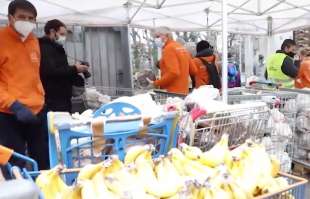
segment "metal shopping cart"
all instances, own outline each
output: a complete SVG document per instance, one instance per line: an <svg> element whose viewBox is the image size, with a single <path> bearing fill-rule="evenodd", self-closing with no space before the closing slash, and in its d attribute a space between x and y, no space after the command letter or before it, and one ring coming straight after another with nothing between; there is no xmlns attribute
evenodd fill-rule
<svg viewBox="0 0 310 199"><path fill-rule="evenodd" d="M301 178L291 175L283 173L280 173L280 176L285 178L288 180L289 184L289 186L278 191L274 193L265 194L261 196L256 197L253 199L293 199L291 198L298 199L306 199L306 186L308 181L305 179Z"/></svg>
<svg viewBox="0 0 310 199"><path fill-rule="evenodd" d="M169 98L178 97L182 99L186 97L186 95L175 93L167 92L163 90L156 89L152 90L146 90L140 89L138 90L130 88L105 87L101 86L94 86L92 87L87 87L85 92L82 96L82 99L84 104L84 108L87 109L97 109L101 107L101 106L114 100L120 97L127 96L132 96L138 94L142 94L149 93L153 97L154 101L160 104L166 104L167 99Z"/></svg>
<svg viewBox="0 0 310 199"><path fill-rule="evenodd" d="M293 170L300 174L304 174L304 171L310 169L310 113L310 90L298 89L292 89L280 88L281 91L289 92L297 94L296 103L296 107L297 111L295 123L295 132L293 142Z"/></svg>
<svg viewBox="0 0 310 199"><path fill-rule="evenodd" d="M38 188L33 182L24 179L28 179L24 174L29 170L38 172L38 166L37 162L30 158L24 155L17 153L10 149L1 145L0 146L0 163L1 167L0 172L0 198L21 199L21 198L34 199L38 199L40 194L40 190ZM9 162L13 158L20 162L25 163L25 168L20 168L13 165ZM29 168L26 171L26 165Z"/></svg>
<svg viewBox="0 0 310 199"><path fill-rule="evenodd" d="M85 88L85 92L82 96L83 101L84 103L84 107L87 109L97 109L101 107L103 105L110 102L115 99L119 97L126 96L132 96L136 94L146 92L146 91L139 90L135 90L131 88L122 88L114 87L94 86L90 86L92 87L87 87Z"/></svg>
<svg viewBox="0 0 310 199"><path fill-rule="evenodd" d="M192 131L192 135L189 136L188 143L191 145L196 146L200 148L205 151L211 148L214 144L218 142L224 133L229 134L229 146L234 147L244 143L245 140L251 138L255 140L263 137L265 133L265 129L267 124L266 118L268 118L268 109L264 103L256 103L254 104L244 104L227 106L226 110L215 112L209 112L194 122L194 131ZM184 129L181 129L181 133Z"/></svg>
<svg viewBox="0 0 310 199"><path fill-rule="evenodd" d="M183 99L187 96L186 95L177 93L168 92L164 90L155 89L151 92L153 93L153 98L157 103L162 104L166 104L168 98L178 98Z"/></svg>
<svg viewBox="0 0 310 199"><path fill-rule="evenodd" d="M266 133L263 142L266 146L267 151L271 154L276 156L281 161L282 167L285 172L289 172L291 169L291 164L293 155L294 145L293 141L296 123L297 105L297 94L288 90L281 90L277 84L273 84L268 82L252 82L249 87L239 88L233 89L229 91L229 95L228 99L231 104L246 103L257 101L261 101L266 103L270 109L270 115L266 129L265 127Z"/></svg>

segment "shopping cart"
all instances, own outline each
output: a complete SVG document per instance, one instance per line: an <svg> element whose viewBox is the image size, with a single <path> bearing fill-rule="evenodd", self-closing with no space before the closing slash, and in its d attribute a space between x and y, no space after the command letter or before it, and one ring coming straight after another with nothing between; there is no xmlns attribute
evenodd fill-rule
<svg viewBox="0 0 310 199"><path fill-rule="evenodd" d="M280 176L286 178L288 181L289 182L289 186L278 191L274 193L265 194L261 196L256 197L253 199L293 199L291 198L298 199L306 199L306 187L308 182L306 179L283 173L280 173Z"/></svg>
<svg viewBox="0 0 310 199"><path fill-rule="evenodd" d="M118 102L105 105L95 112L95 118L103 113L112 114L113 111L116 116L125 115L129 113L134 114L125 119L117 117L105 120L104 129L99 130L99 136L94 135L94 125L91 121L81 124L70 123L70 115L60 118L59 121L68 121L64 124L55 122L55 117L50 113L48 114L49 130L50 164L53 167L59 164L64 164L66 168L79 168L87 164L99 162L109 157L110 155L117 154L121 160L124 158L127 148L134 145L145 144L152 144L155 146L154 157L166 154L170 148L174 146L175 130L173 125L178 113L174 112L169 112L164 114L158 123L150 124L143 126L144 122L140 115L136 115L141 113L137 108L129 104ZM131 112L127 112L130 108L135 109ZM128 110L125 112L120 110ZM112 112L110 112L111 107L112 108Z"/></svg>
<svg viewBox="0 0 310 199"><path fill-rule="evenodd" d="M140 89L138 90L130 88L105 87L102 86L95 86L91 87L87 87L85 92L82 96L82 97L84 104L85 109L92 109L94 110L99 108L103 105L112 101L120 97L127 96L133 96L139 94L150 93L156 103L161 104L166 104L167 99L177 97L183 99L187 96L185 95L176 93L168 92L164 90L155 89L153 90L146 90Z"/></svg>
<svg viewBox="0 0 310 199"><path fill-rule="evenodd" d="M110 102L115 99L119 97L126 96L132 96L139 93L143 92L139 90L135 90L131 88L108 87L100 86L90 86L85 88L85 92L82 96L83 101L86 109L94 109L94 110L99 108L103 105Z"/></svg>
<svg viewBox="0 0 310 199"><path fill-rule="evenodd" d="M168 98L173 98L177 97L178 98L183 99L187 96L184 94L175 93L171 92L168 92L164 90L154 89L153 92L153 98L157 103L162 104L166 104Z"/></svg>
<svg viewBox="0 0 310 199"><path fill-rule="evenodd" d="M278 84L276 84L268 82L258 82L255 81L251 82L249 87L247 87L248 91L253 92L257 92L254 94L261 95L262 95L264 100L269 104L271 108L276 108L278 109L285 114L291 114L288 112L292 112L292 118L296 112L296 108L295 110L292 108L296 107L296 99L298 94L289 90L287 90L280 88ZM268 101L268 97L265 96L272 96L279 100L274 103L270 103L275 101L272 100L272 97L270 101ZM288 106L289 103L291 109L289 111L287 110Z"/></svg>
<svg viewBox="0 0 310 199"><path fill-rule="evenodd" d="M228 95L228 100L229 104L251 103L254 102L261 101L266 103L270 109L276 109L282 113L285 117L287 121L292 129L292 131L295 131L295 125L297 110L297 104L296 99L298 95L297 93L293 92L276 89L269 86L274 84L259 82L259 84L267 84L270 88L270 89L262 87L258 87L254 86L256 82L252 82L253 87L239 88L229 90Z"/></svg>
<svg viewBox="0 0 310 199"><path fill-rule="evenodd" d="M263 137L265 133L265 129L267 124L266 117L267 119L269 114L268 109L264 103L258 103L254 104L233 105L228 109L224 111L213 112L209 112L205 115L199 119L194 122L194 130L192 135L189 135L189 138L187 142L191 145L196 146L200 148L205 151L211 148L214 144L218 142L224 133L229 134L229 146L234 147L244 143L247 139L251 138L255 140ZM181 133L185 130L181 128Z"/></svg>
<svg viewBox="0 0 310 199"><path fill-rule="evenodd" d="M24 155L17 153L10 149L1 145L0 146L0 163L1 167L0 172L0 198L6 198L15 199L19 198L38 199L40 195L40 191L36 185L32 182L27 179L29 179L25 174L29 171L34 172L38 172L38 165L36 161ZM16 167L18 166L12 165L9 161L13 158L26 165L24 168Z"/></svg>
<svg viewBox="0 0 310 199"><path fill-rule="evenodd" d="M310 113L310 90L298 89L292 89L280 88L281 91L289 92L298 94L297 95L296 103L297 115L296 113L295 132L293 142L293 162L294 166L298 165L298 166L306 169L310 169Z"/></svg>
<svg viewBox="0 0 310 199"><path fill-rule="evenodd" d="M19 176L17 173L16 171L17 171L15 167L8 161L12 158L19 161L20 163L25 164L25 168L28 167L29 170L29 168L33 171L38 171L38 165L36 161L26 156L19 153L13 151L13 150L1 145L0 146L0 165L2 165L2 168L6 169L9 173L11 177L15 177L14 176L15 173L16 175L15 176ZM25 169L24 168L20 168L23 169Z"/></svg>
<svg viewBox="0 0 310 199"><path fill-rule="evenodd" d="M266 150L271 154L276 156L281 162L282 169L286 172L290 172L291 168L292 156L293 158L294 143L293 141L296 123L297 105L297 94L293 92L279 88L279 85L268 82L252 82L249 87L238 88L230 90L228 99L230 104L249 103L260 101L266 103L270 109L270 117L268 117L268 124L265 129L266 132L264 137L263 142L266 146Z"/></svg>

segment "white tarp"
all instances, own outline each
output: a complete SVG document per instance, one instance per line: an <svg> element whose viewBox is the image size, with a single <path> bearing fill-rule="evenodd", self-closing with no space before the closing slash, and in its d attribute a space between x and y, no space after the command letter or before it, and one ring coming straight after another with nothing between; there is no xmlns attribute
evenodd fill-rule
<svg viewBox="0 0 310 199"><path fill-rule="evenodd" d="M44 22L49 19L57 18L71 24L94 25L104 26L115 25L124 25L130 23L131 25L145 27L163 26L168 26L176 30L190 30L194 31L210 29L221 31L221 0L129 0L66 0L29 0L38 8L38 21ZM273 33L286 32L301 27L310 25L310 0L228 0L228 31L253 34L267 34L267 25L268 27L267 17L272 17L272 25ZM5 18L7 14L7 7L10 1L8 0L0 0L0 19Z"/></svg>

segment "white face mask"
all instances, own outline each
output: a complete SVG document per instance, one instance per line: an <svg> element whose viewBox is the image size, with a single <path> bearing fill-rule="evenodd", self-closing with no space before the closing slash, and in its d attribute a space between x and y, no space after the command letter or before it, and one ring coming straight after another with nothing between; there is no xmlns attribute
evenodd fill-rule
<svg viewBox="0 0 310 199"><path fill-rule="evenodd" d="M57 40L56 38L56 42L61 45L64 45L66 40L66 36L64 36L60 35L60 37L59 35Z"/></svg>
<svg viewBox="0 0 310 199"><path fill-rule="evenodd" d="M155 38L154 43L155 41L155 45L159 48L163 47L164 43L161 38Z"/></svg>
<svg viewBox="0 0 310 199"><path fill-rule="evenodd" d="M36 25L34 23L27 21L19 21L21 20L14 22L14 27L17 32L21 34L24 38L27 38L30 33L35 29Z"/></svg>

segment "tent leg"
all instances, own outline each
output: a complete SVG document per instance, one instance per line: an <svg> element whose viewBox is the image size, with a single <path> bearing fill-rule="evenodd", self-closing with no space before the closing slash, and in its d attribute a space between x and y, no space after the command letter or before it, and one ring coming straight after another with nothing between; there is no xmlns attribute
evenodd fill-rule
<svg viewBox="0 0 310 199"><path fill-rule="evenodd" d="M228 73L228 66L227 56L228 52L227 41L228 34L227 29L227 0L222 0L222 99L224 103L227 103L228 99L228 77L227 79Z"/></svg>

